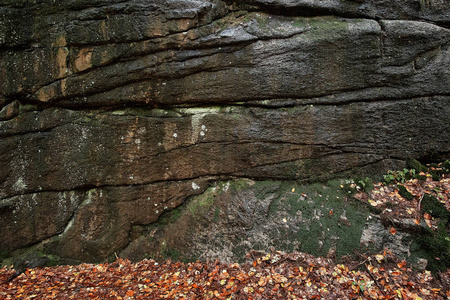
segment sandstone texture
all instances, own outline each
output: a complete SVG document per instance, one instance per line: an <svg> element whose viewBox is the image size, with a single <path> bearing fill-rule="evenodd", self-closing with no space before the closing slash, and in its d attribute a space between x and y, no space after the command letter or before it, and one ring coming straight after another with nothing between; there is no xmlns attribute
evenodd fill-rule
<svg viewBox="0 0 450 300"><path fill-rule="evenodd" d="M210 193L212 188L230 180L274 181L281 187L285 181L314 182L339 177L377 174L404 166L407 159L437 160L450 159L450 3L446 0L421 1L329 0L322 1L264 0L231 1L209 0L67 0L55 1L0 0L0 253L3 258L18 255L29 249L38 249L67 261L101 261L119 254L141 257L153 251L160 252L166 243L156 226L167 212L188 207L186 203ZM254 240L271 223L267 210L276 193L268 195L246 183L240 202L229 200L227 218L239 218L242 207L250 219L257 219L248 240ZM235 223L230 219L207 238L194 237L184 242L194 250L185 256L235 258L210 241L221 239L217 232L233 230ZM245 201L245 193L260 201ZM296 231L306 225L298 221ZM244 241L228 241L237 245Z"/></svg>

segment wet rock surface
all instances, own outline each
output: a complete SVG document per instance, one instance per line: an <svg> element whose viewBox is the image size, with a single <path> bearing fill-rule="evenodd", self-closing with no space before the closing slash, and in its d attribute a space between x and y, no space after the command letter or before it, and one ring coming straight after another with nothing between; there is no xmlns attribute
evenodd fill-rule
<svg viewBox="0 0 450 300"><path fill-rule="evenodd" d="M207 193L220 182L235 178L286 181L314 181L361 174L375 174L404 166L405 159L446 159L450 152L450 91L450 48L449 11L446 1L315 1L241 1L239 5L218 0L178 1L90 1L64 0L55 5L52 1L3 1L0 5L0 160L0 251L5 257L32 246L66 259L97 261L109 258L116 252L132 253L138 238L150 249L161 247L162 240L149 239L148 227L160 221L165 212L181 207L196 195ZM242 215L257 225L274 199L249 186L240 203L228 208L230 218ZM231 219L220 225L227 231L239 221ZM260 224L248 235L255 237L265 231ZM282 211L277 218L295 218ZM214 252L230 258L218 248Z"/></svg>

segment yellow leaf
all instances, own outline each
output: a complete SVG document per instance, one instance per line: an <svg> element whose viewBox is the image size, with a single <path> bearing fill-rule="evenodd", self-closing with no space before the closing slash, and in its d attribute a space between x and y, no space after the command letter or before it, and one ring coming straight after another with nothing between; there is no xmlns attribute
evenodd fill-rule
<svg viewBox="0 0 450 300"><path fill-rule="evenodd" d="M383 255L379 254L375 255L376 260L377 260L380 264L382 260L383 261L385 257Z"/></svg>

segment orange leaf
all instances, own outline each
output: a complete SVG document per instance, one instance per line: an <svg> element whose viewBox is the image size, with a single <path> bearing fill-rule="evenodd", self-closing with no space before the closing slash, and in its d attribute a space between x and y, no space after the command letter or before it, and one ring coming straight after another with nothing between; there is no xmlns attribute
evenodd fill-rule
<svg viewBox="0 0 450 300"><path fill-rule="evenodd" d="M258 285L261 286L265 286L267 283L267 279L264 275L263 278L262 276L258 282Z"/></svg>
<svg viewBox="0 0 450 300"><path fill-rule="evenodd" d="M131 297L132 296L133 296L135 292L132 290L130 290L126 292L126 295Z"/></svg>
<svg viewBox="0 0 450 300"><path fill-rule="evenodd" d="M394 234L395 236L396 232L395 228L391 227L390 232L393 236Z"/></svg>
<svg viewBox="0 0 450 300"><path fill-rule="evenodd" d="M431 220L432 217L430 217L432 216L427 213L424 213L424 218L427 220Z"/></svg>

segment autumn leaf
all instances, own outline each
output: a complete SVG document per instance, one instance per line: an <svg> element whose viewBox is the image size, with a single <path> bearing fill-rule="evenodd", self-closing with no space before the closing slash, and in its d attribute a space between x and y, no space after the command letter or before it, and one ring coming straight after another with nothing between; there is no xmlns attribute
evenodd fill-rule
<svg viewBox="0 0 450 300"><path fill-rule="evenodd" d="M376 260L380 263L385 259L385 256L380 254L376 254L378 255L375 255Z"/></svg>
<svg viewBox="0 0 450 300"><path fill-rule="evenodd" d="M397 231L395 231L397 230L393 227L390 228L390 233L393 235L395 235Z"/></svg>
<svg viewBox="0 0 450 300"><path fill-rule="evenodd" d="M264 275L263 278L262 276L258 282L258 285L261 286L265 286L267 283L267 279Z"/></svg>

